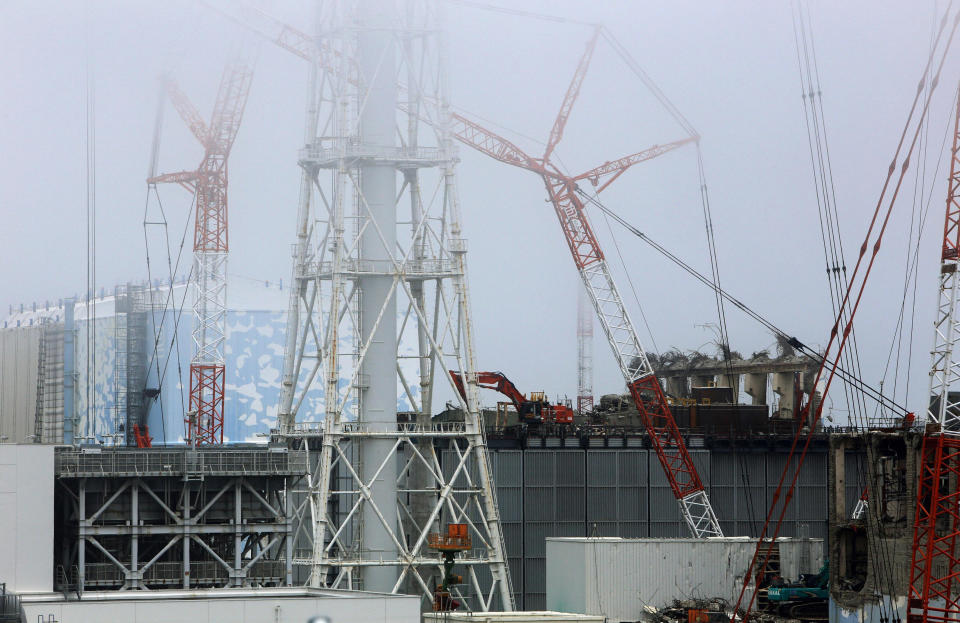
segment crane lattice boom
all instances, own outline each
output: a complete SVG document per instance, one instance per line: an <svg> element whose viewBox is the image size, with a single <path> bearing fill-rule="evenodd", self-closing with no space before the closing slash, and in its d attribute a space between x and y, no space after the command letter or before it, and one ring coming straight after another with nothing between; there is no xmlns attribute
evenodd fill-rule
<svg viewBox="0 0 960 623"><path fill-rule="evenodd" d="M579 176L567 176L548 160L561 137L586 74L598 38L596 30L591 37L565 96L543 158L534 158L506 138L457 113L451 114L449 127L453 138L499 161L535 172L542 178L574 261L604 332L610 345L691 533L696 537L723 536L720 526L699 476L670 411L666 398L649 362L605 261L604 255L587 218L582 201L577 196L577 181L609 175L615 178L632 165L665 153L696 140L695 136L651 148L613 162L608 162ZM283 48L319 63L326 70L336 75L342 68L320 49L311 54L302 52L309 45L316 46L311 37L273 19L268 27L253 29Z"/></svg>
<svg viewBox="0 0 960 623"><path fill-rule="evenodd" d="M223 443L225 364L223 348L226 335L226 265L229 248L228 233L228 181L227 168L228 158L240 126L253 75L252 62L242 57L229 62L223 73L210 123L206 124L195 107L172 79L166 78L164 83L167 94L185 123L204 148L204 157L196 170L159 175L148 179L149 183L178 183L194 193L196 203L194 232L192 282L195 289L193 336L196 351L190 363L189 405L185 420L187 442L194 445Z"/></svg>

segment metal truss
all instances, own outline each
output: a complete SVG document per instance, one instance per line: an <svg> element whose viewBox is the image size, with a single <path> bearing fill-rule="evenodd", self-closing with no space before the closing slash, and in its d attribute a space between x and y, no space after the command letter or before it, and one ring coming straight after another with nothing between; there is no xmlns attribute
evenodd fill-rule
<svg viewBox="0 0 960 623"><path fill-rule="evenodd" d="M293 550L292 509L288 492L288 476L239 476L205 478L114 476L105 473L99 477L60 478L58 495L68 502L63 521L77 532L65 532L56 581L59 590L134 590L138 589L285 586L293 585Z"/></svg>
<svg viewBox="0 0 960 623"><path fill-rule="evenodd" d="M467 282L466 244L462 236L455 170L457 156L450 134L435 3L412 1L378 5L378 16L355 14L353 3L325 3L319 18L322 47L313 52L297 51L312 61L305 145L300 155L302 177L277 434L313 453L304 501L296 510L298 543L308 544L293 560L307 571L310 585L419 593L430 602L442 571L440 555L428 548L428 537L450 523L467 523L474 547L456 558L466 580L456 596L469 610L511 610L514 604L480 409ZM437 424L431 417L440 396L458 401L463 419ZM449 370L465 371L465 398L454 389ZM398 400L409 404L405 422L396 417Z"/></svg>
<svg viewBox="0 0 960 623"><path fill-rule="evenodd" d="M198 111L172 79L165 79L166 91L184 122L204 148L204 156L197 170L166 174L149 178L148 183L178 183L194 193L196 204L191 282L194 290L194 314L192 335L196 350L190 365L189 411L185 416L185 438L190 445L223 444L223 423L225 360L223 350L226 332L226 267L229 248L228 225L228 158L240 126L252 80L254 59L245 52L229 62L222 76L209 125L205 123Z"/></svg>
<svg viewBox="0 0 960 623"><path fill-rule="evenodd" d="M934 324L935 332L930 378L930 404L927 416L928 433L924 438L917 494L908 607L908 621L956 621L960 616L960 597L956 580L960 570L960 554L956 549L960 533L960 420L960 363L957 359L956 345L960 336L959 319L956 314L958 291L957 274L960 244L960 100L955 111L953 143L939 279L937 314Z"/></svg>

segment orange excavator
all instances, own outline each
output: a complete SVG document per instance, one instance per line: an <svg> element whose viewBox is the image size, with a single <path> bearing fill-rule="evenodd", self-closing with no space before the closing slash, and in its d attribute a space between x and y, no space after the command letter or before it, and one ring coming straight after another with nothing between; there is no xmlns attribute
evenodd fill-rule
<svg viewBox="0 0 960 623"><path fill-rule="evenodd" d="M573 424L574 410L569 406L561 404L551 404L546 398L544 392L532 392L529 399L501 372L476 372L477 382L479 387L495 390L509 398L515 409L521 422L529 425L550 424ZM451 377L459 393L465 397L462 372L456 371L450 371Z"/></svg>

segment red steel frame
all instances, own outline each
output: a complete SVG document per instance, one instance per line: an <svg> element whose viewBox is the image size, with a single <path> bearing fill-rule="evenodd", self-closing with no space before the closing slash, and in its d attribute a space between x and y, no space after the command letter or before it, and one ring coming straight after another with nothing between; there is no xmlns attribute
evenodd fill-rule
<svg viewBox="0 0 960 623"><path fill-rule="evenodd" d="M949 399L957 381L955 344L957 340L957 274L960 245L960 99L958 99L954 122L954 135L941 257L939 305L931 375L931 405L927 425L936 428L926 435L923 442L921 469L917 492L907 618L910 623L953 621L960 619L960 597L957 593L957 576L960 571L960 555L957 551L957 541L960 528L960 437L955 401Z"/></svg>
<svg viewBox="0 0 960 623"><path fill-rule="evenodd" d="M957 577L960 567L956 546L960 527L960 463L960 438L936 435L926 437L923 442L922 459L917 498L907 617L908 622L925 622L956 621L960 615L960 599L957 594Z"/></svg>
<svg viewBox="0 0 960 623"><path fill-rule="evenodd" d="M608 339L620 358L628 387L689 526L696 536L723 536L694 465L673 418L659 382L655 377L624 310L618 294L608 274L603 253L586 216L583 203L577 195L577 182L587 180L601 191L632 166L697 140L698 136L692 136L616 159L576 176L565 175L549 159L560 140L586 74L600 31L599 26L593 33L565 95L542 158L533 158L509 140L457 113L451 114L448 127L453 138L499 161L535 172L541 177L556 213L575 264L589 290L593 287L602 287L613 299L594 304L612 306L606 310L608 319L597 309L604 323L615 317L623 322L608 331ZM326 70L336 73L340 70L322 47L318 49L312 37L270 18L272 33L263 28L253 28L278 45L309 61L315 61ZM623 344L634 344L641 363L623 363Z"/></svg>
<svg viewBox="0 0 960 623"><path fill-rule="evenodd" d="M223 419L225 366L214 364L209 365L197 364L190 364L190 386L189 409L195 420L192 427L190 439L197 445L206 444L223 444Z"/></svg>

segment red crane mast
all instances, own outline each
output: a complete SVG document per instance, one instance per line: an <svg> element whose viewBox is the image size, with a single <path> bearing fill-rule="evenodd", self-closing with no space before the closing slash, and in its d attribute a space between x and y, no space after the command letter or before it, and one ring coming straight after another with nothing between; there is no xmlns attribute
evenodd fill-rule
<svg viewBox="0 0 960 623"><path fill-rule="evenodd" d="M185 416L185 438L189 445L223 444L225 365L223 347L226 335L226 265L228 250L228 158L239 128L252 81L253 63L243 58L237 58L228 63L221 80L216 100L209 124L205 123L196 108L171 78L165 81L166 90L174 106L190 130L204 148L204 156L196 170L165 174L148 179L149 183L179 183L194 194L196 203L193 249L194 255L191 283L195 286L193 336L196 350L190 365L189 402L188 412Z"/></svg>
<svg viewBox="0 0 960 623"><path fill-rule="evenodd" d="M455 139L502 162L537 173L542 179L578 271L643 422L691 533L696 537L722 536L722 531L691 457L672 415L661 385L655 375L607 266L604 255L586 215L584 205L578 195L578 182L588 180L601 191L632 166L698 140L699 136L694 135L606 162L579 175L567 176L549 158L560 141L583 82L600 33L598 26L592 34L564 97L543 157L534 158L505 138L460 114L451 113L447 128ZM268 23L250 28L283 48L334 73L341 71L326 52L305 34L274 19L261 15Z"/></svg>
<svg viewBox="0 0 960 623"><path fill-rule="evenodd" d="M960 256L960 99L958 99L954 122L954 133L939 275L939 293L930 379L930 405L928 413L928 433L924 436L916 503L907 617L908 622L948 621L960 618L960 598L957 594L956 576L960 571L960 553L956 550L960 531L960 405L957 396L960 378L955 348L960 337L960 319L956 312L958 293L957 273Z"/></svg>

